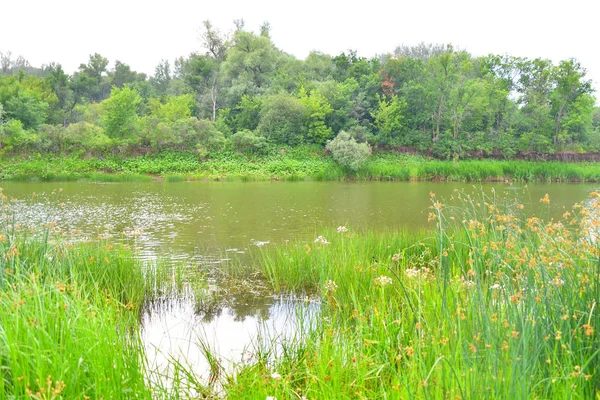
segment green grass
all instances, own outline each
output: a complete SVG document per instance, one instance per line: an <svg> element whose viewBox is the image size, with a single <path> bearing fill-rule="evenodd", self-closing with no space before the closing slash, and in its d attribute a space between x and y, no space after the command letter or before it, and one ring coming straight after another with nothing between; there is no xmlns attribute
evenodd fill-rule
<svg viewBox="0 0 600 400"><path fill-rule="evenodd" d="M186 266L161 263L151 266L141 265L127 245L113 245L104 241L92 243L73 243L70 238L59 234L52 225L33 230L18 228L17 221L12 220L9 201L0 193L0 207L3 211L0 223L0 399L85 399L175 398L189 390L191 384L196 392L204 390L199 382L182 379L184 372L181 365L174 364L172 370L178 375L170 381L148 369L144 347L139 337L141 307L156 297L177 293L193 293L197 301L206 287L196 273L195 280L188 279Z"/></svg>
<svg viewBox="0 0 600 400"><path fill-rule="evenodd" d="M84 159L73 156L41 156L25 158L13 157L0 159L0 178L6 180L35 180L58 181L83 180L104 181L151 181L153 177L160 176L170 183L188 180L239 180L246 181L269 180L283 180L290 181L310 179L323 181L360 180L400 181L417 180L465 181L472 182L509 180L523 182L600 182L600 165L593 163L576 163L485 160L443 161L412 155L393 153L377 153L370 157L366 164L357 171L349 171L342 168L320 150L315 148L299 148L265 155L245 155L232 152L213 153L207 159L200 159L194 153L172 152L124 158L120 157L92 158Z"/></svg>
<svg viewBox="0 0 600 400"><path fill-rule="evenodd" d="M260 250L254 262L276 291L318 294L323 310L309 333L298 332L298 339L281 343L280 338L272 338L272 344L257 345L255 363L244 366L226 386L229 398L313 398L346 399L400 398L579 399L598 399L600 376L600 317L597 302L600 297L599 250L590 235L598 226L599 203L593 198L588 208L576 208L560 222L526 218L515 201L495 198L495 193L469 195L458 192L450 205L432 202L431 217L434 228L428 232L391 232L383 234L327 231L322 233L327 242L290 243L278 248Z"/></svg>

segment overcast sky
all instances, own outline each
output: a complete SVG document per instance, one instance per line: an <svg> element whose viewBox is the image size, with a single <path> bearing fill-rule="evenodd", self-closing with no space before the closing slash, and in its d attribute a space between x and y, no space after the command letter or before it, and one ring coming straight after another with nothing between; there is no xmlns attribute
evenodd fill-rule
<svg viewBox="0 0 600 400"><path fill-rule="evenodd" d="M112 65L116 59L128 64L135 70L152 74L155 66L161 59L172 59L202 49L199 38L201 22L207 19L223 31L232 31L234 19L244 18L247 29L257 31L262 21L268 21L272 26L271 37L278 48L299 58L305 58L312 49L334 55L349 49L357 50L359 55L367 57L393 51L398 44L416 44L420 42L451 43L476 55L495 53L533 58L542 57L556 61L573 57L578 59L586 69L596 88L600 88L600 63L599 28L600 2L593 0L512 0L494 1L476 0L344 1L308 0L293 2L262 0L165 1L115 0L94 1L84 0L0 0L0 51L12 51L14 56L22 55L35 66L54 61L61 63L68 72L72 72L93 53L97 52L108 58Z"/></svg>

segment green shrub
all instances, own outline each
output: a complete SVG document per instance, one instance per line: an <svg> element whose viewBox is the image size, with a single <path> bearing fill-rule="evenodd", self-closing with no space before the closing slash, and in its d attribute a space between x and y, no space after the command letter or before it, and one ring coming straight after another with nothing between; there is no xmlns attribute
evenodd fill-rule
<svg viewBox="0 0 600 400"><path fill-rule="evenodd" d="M250 152L264 148L266 144L266 140L264 137L255 135L253 132L247 129L242 129L234 134L231 138L234 148L238 151L246 152Z"/></svg>
<svg viewBox="0 0 600 400"><path fill-rule="evenodd" d="M328 142L326 146L327 150L331 152L334 159L342 166L352 170L356 170L362 166L371 153L371 147L366 143L357 143L355 139L351 135L344 131L341 131L334 139Z"/></svg>

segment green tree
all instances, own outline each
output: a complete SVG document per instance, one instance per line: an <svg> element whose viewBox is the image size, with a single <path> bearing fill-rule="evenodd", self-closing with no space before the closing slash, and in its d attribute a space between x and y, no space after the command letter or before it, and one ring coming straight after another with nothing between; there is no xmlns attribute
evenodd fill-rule
<svg viewBox="0 0 600 400"><path fill-rule="evenodd" d="M260 113L262 105L261 99L257 97L251 97L244 95L232 111L231 116L236 131L248 130L253 131L257 128L260 120Z"/></svg>
<svg viewBox="0 0 600 400"><path fill-rule="evenodd" d="M304 106L306 114L307 136L308 140L312 143L324 145L333 135L333 131L326 125L325 120L333 111L327 99L320 93L314 90L309 93L302 87L299 94L300 101Z"/></svg>
<svg viewBox="0 0 600 400"><path fill-rule="evenodd" d="M373 113L374 123L379 132L378 138L381 143L387 144L399 141L402 143L403 135L406 131L406 124L405 111L407 107L406 101L394 95L390 100L379 98L379 108Z"/></svg>
<svg viewBox="0 0 600 400"><path fill-rule="evenodd" d="M558 66L554 67L552 77L555 86L549 95L550 104L554 121L554 129L553 142L555 145L560 141L571 141L574 135L576 137L576 131L581 130L585 124L580 123L575 123L576 120L591 120L593 102L589 95L594 92L590 80L585 80L586 71L577 60L572 59L564 61L561 61Z"/></svg>
<svg viewBox="0 0 600 400"><path fill-rule="evenodd" d="M271 86L272 80L278 71L279 66L284 58L280 51L276 49L268 36L258 36L250 32L238 30L233 37L233 45L227 50L227 57L222 66L224 78L229 86L229 93L230 101L235 105L244 94L252 97L264 93L267 88Z"/></svg>
<svg viewBox="0 0 600 400"><path fill-rule="evenodd" d="M114 87L109 98L101 103L101 107L103 123L106 135L112 138L124 139L132 137L137 127L138 118L137 111L141 98L138 93L127 86L123 88Z"/></svg>
<svg viewBox="0 0 600 400"><path fill-rule="evenodd" d="M305 142L306 134L306 110L304 105L295 97L285 93L272 95L265 98L260 114L260 120L257 129L258 133L274 143L295 146Z"/></svg>

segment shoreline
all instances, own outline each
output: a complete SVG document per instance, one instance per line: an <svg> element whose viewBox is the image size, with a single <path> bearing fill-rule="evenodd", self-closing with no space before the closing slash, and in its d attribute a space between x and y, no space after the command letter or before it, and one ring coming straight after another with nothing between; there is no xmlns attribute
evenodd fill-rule
<svg viewBox="0 0 600 400"><path fill-rule="evenodd" d="M295 152L258 156L251 156L236 154L220 154L201 160L192 153L176 153L171 152L133 157L83 158L72 156L42 156L26 158L0 158L0 181L38 181L57 182L80 181L105 182L173 182L218 181L331 181L360 182L377 181L509 183L513 182L566 183L600 183L600 163L586 162L576 162L504 160L473 160L443 161L420 156L392 153L376 153L358 171L350 171L342 168L326 155L303 152Z"/></svg>

